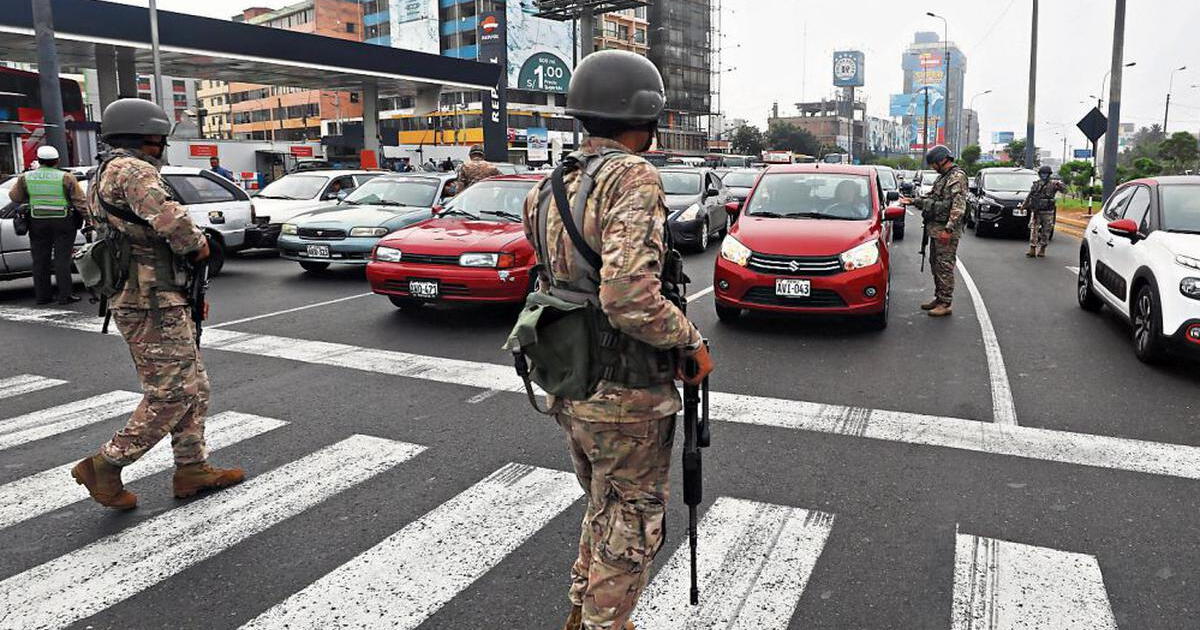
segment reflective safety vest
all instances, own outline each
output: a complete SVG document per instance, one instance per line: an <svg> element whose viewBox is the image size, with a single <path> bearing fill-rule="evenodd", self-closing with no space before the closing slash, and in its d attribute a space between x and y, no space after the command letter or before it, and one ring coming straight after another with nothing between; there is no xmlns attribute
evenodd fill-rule
<svg viewBox="0 0 1200 630"><path fill-rule="evenodd" d="M64 187L65 171L50 167L41 167L24 175L25 186L28 192L31 218L41 219L66 218L69 214L69 202Z"/></svg>

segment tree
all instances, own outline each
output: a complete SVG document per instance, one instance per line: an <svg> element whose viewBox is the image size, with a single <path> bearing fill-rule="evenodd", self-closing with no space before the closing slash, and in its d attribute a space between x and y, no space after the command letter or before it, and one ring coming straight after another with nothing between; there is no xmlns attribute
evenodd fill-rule
<svg viewBox="0 0 1200 630"><path fill-rule="evenodd" d="M969 145L963 148L960 158L961 164L966 171L968 175L975 175L979 169L977 165L978 161L981 156L981 147L978 145Z"/></svg>
<svg viewBox="0 0 1200 630"><path fill-rule="evenodd" d="M1139 158L1133 162L1133 173L1135 178L1139 178L1152 177L1161 173L1163 169L1161 163L1149 158Z"/></svg>
<svg viewBox="0 0 1200 630"><path fill-rule="evenodd" d="M1091 163L1085 160L1076 160L1064 164L1059 168L1059 173L1065 183L1072 187L1081 195L1085 195L1087 189L1090 184L1094 169Z"/></svg>
<svg viewBox="0 0 1200 630"><path fill-rule="evenodd" d="M1170 173L1181 173L1200 158L1200 146L1195 136L1188 132L1176 132L1168 139L1162 142L1159 149L1160 157L1170 165Z"/></svg>
<svg viewBox="0 0 1200 630"><path fill-rule="evenodd" d="M766 147L766 140L761 130L757 127L753 125L742 125L736 129L732 137L731 142L733 148L736 153L743 155L759 156Z"/></svg>
<svg viewBox="0 0 1200 630"><path fill-rule="evenodd" d="M767 134L767 142L772 149L779 150L786 150L811 156L820 157L821 144L811 132L797 127L791 124L777 121L771 124Z"/></svg>
<svg viewBox="0 0 1200 630"><path fill-rule="evenodd" d="M1040 162L1038 155L1039 148L1035 146L1033 151L1034 155L1034 164L1030 165L1025 164L1026 139L1021 139L1015 139L1008 144L1005 149L1009 156L1009 160L1018 166L1022 167L1031 168L1037 166Z"/></svg>

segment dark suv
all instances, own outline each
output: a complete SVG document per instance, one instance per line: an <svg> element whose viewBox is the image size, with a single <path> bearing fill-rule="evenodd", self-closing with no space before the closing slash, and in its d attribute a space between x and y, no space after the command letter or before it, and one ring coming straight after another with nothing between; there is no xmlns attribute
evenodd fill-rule
<svg viewBox="0 0 1200 630"><path fill-rule="evenodd" d="M1022 168L983 168L971 182L968 203L967 224L975 228L977 236L981 237L998 233L1007 235L1028 233L1028 210L1016 208L1025 199L1038 176L1035 171Z"/></svg>

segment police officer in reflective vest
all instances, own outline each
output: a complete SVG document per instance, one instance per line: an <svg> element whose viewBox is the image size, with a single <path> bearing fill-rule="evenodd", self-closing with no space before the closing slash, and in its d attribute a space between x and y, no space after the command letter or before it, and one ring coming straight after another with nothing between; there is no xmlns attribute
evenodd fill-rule
<svg viewBox="0 0 1200 630"><path fill-rule="evenodd" d="M665 100L662 77L650 60L631 52L608 50L591 54L580 63L570 83L566 112L581 121L589 136L565 163L575 165L531 192L524 206L525 232L536 251L539 267L538 292L573 303L585 303L597 311L594 356L600 358L602 376L590 397L550 401L566 438L576 475L588 499L568 596L572 608L563 630L619 630L632 628L629 618L646 582L650 565L662 545L675 414L683 407L674 381L681 377L678 358L694 358L699 370L685 380L699 384L713 367L699 331L663 293L667 216L660 176L655 167L636 154L651 148Z"/></svg>
<svg viewBox="0 0 1200 630"><path fill-rule="evenodd" d="M1056 213L1056 194L1067 190L1064 182L1052 180L1052 169L1048 166L1042 166L1039 170L1039 179L1033 183L1030 193L1020 206L1029 213L1030 247L1026 257L1045 257L1045 251L1055 227Z"/></svg>
<svg viewBox="0 0 1200 630"><path fill-rule="evenodd" d="M121 237L112 242L127 242L129 270L123 289L108 303L117 326L128 345L145 396L126 424L96 454L79 462L71 471L76 482L85 486L94 500L113 509L135 508L138 498L122 486L121 469L137 460L169 433L176 467L172 487L177 499L239 483L245 477L241 469L217 469L208 464L204 428L210 393L208 377L197 344L184 290L183 257L198 261L209 257L209 247L202 231L194 224L186 209L172 200L158 169L173 125L162 108L147 100L125 97L107 106L102 117L103 140L114 149L98 169L89 193L90 209L98 224L97 234L107 239L109 230L118 230Z"/></svg>
<svg viewBox="0 0 1200 630"><path fill-rule="evenodd" d="M59 153L53 146L43 145L37 151L39 168L21 175L9 193L10 200L17 203L28 203L30 223L29 236L36 301L38 305L51 303L51 273L53 268L57 290L58 304L68 304L79 301L79 297L72 294L71 257L77 231L82 224L83 214L86 210L86 199L81 187L73 175L57 168Z"/></svg>

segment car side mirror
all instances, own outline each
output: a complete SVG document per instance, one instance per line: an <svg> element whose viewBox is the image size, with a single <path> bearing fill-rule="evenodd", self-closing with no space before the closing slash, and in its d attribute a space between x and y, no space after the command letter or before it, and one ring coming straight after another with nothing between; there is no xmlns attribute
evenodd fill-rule
<svg viewBox="0 0 1200 630"><path fill-rule="evenodd" d="M724 207L727 213L735 217L739 214L743 203L736 201L730 201L725 204Z"/></svg>
<svg viewBox="0 0 1200 630"><path fill-rule="evenodd" d="M903 207L897 206L892 206L885 209L884 219L888 221L894 221L903 220L906 215L906 211Z"/></svg>
<svg viewBox="0 0 1200 630"><path fill-rule="evenodd" d="M905 196L912 197L914 190L914 184L911 182L905 182L900 185L900 191L904 197Z"/></svg>
<svg viewBox="0 0 1200 630"><path fill-rule="evenodd" d="M1119 219L1108 223L1108 230L1111 234L1128 239L1132 242L1136 242L1139 238L1138 229L1138 224L1131 219Z"/></svg>
<svg viewBox="0 0 1200 630"><path fill-rule="evenodd" d="M980 189L978 185L974 184L973 184L969 186L969 192L972 194L978 194Z"/></svg>
<svg viewBox="0 0 1200 630"><path fill-rule="evenodd" d="M887 202L894 202L899 200L901 196L899 191L886 191L886 198Z"/></svg>
<svg viewBox="0 0 1200 630"><path fill-rule="evenodd" d="M441 204L435 204L431 209L432 216L435 217L439 216L444 210L444 206Z"/></svg>
<svg viewBox="0 0 1200 630"><path fill-rule="evenodd" d="M705 198L719 195L719 189L712 187L708 187L704 194Z"/></svg>

